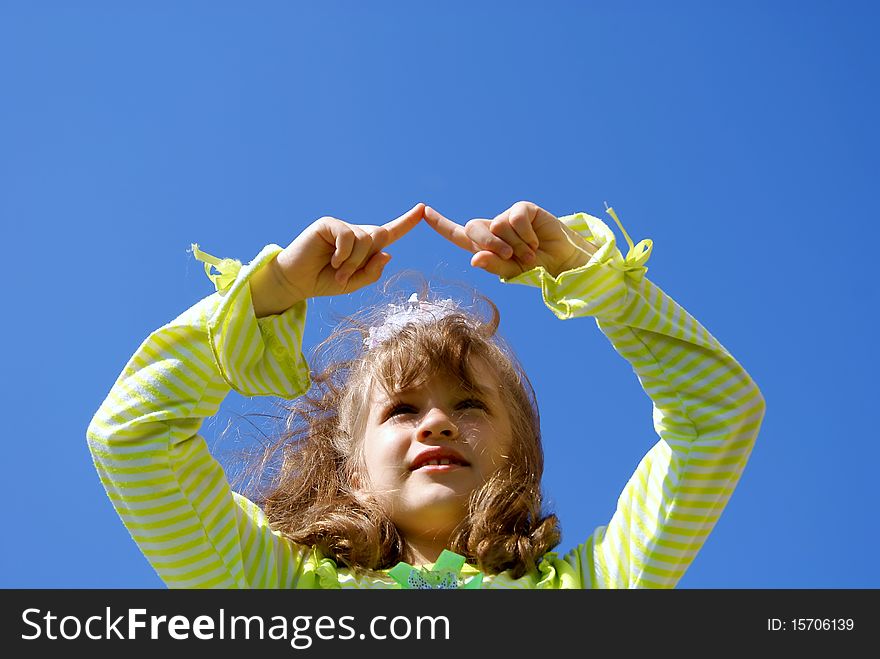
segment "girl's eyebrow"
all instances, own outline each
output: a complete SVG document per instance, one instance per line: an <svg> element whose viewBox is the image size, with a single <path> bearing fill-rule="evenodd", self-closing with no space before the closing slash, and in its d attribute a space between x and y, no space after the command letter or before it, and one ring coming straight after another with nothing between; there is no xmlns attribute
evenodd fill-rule
<svg viewBox="0 0 880 659"><path fill-rule="evenodd" d="M489 398L493 389L474 382L467 384L463 384L458 388L467 395L477 395L485 398ZM380 403L387 403L393 401L398 398L412 394L422 387L408 387L408 388L390 391L383 391Z"/></svg>
<svg viewBox="0 0 880 659"><path fill-rule="evenodd" d="M488 388L476 383L472 383L466 387L462 387L462 390L469 395L474 395L478 396L482 398L491 398L491 389Z"/></svg>

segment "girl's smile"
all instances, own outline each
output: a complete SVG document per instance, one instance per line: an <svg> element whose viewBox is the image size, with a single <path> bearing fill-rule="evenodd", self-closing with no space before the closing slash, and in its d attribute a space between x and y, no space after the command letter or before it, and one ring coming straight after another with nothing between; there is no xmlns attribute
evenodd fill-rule
<svg viewBox="0 0 880 659"><path fill-rule="evenodd" d="M421 470L442 472L449 471L462 467L467 467L471 464L466 460L456 451L448 448L438 447L429 447L417 455L410 466L411 471Z"/></svg>

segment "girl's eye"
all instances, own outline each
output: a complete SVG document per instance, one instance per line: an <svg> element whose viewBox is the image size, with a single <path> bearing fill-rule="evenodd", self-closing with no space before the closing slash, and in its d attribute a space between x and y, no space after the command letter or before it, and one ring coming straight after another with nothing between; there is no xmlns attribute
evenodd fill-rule
<svg viewBox="0 0 880 659"><path fill-rule="evenodd" d="M400 415L417 413L417 408L413 405L405 403L396 403L385 413L385 419L387 420ZM487 405L480 400L473 398L469 398L457 403L455 407L456 410L479 409L488 411Z"/></svg>
<svg viewBox="0 0 880 659"><path fill-rule="evenodd" d="M408 404L400 403L393 405L386 415L386 418L391 418L398 415L403 414L416 412L414 406Z"/></svg>
<svg viewBox="0 0 880 659"><path fill-rule="evenodd" d="M459 403L457 406L458 409L475 408L484 410L488 409L486 405L480 400L471 398L472 399L467 399Z"/></svg>

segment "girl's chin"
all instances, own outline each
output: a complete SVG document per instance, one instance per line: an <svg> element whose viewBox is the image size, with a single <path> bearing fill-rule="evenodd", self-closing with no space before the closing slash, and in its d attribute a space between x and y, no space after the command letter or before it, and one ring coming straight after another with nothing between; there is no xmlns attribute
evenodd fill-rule
<svg viewBox="0 0 880 659"><path fill-rule="evenodd" d="M462 484L456 486L446 483L434 483L419 488L417 492L412 492L406 503L406 508L412 511L417 515L426 517L447 516L451 515L457 517L456 524L464 514L466 514L468 500L473 489L470 485Z"/></svg>

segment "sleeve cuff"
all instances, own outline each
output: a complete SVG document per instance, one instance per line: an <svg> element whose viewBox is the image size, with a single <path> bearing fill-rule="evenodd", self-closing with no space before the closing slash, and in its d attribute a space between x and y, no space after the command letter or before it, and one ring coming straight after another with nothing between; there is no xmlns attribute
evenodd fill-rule
<svg viewBox="0 0 880 659"><path fill-rule="evenodd" d="M296 397L307 390L310 384L308 365L302 353L302 339L308 303L302 301L281 314L257 319L254 314L249 283L251 275L272 259L282 248L277 245L267 245L250 264L243 266L237 261L226 259L217 268L221 270L221 277L215 280L221 301L207 321L207 330L213 354L221 374L231 388L245 396L270 395L288 398Z"/></svg>
<svg viewBox="0 0 880 659"><path fill-rule="evenodd" d="M545 305L560 319L587 316L612 318L626 306L628 294L627 281L639 283L647 269L645 265L646 258L636 258L633 250L624 258L616 246L614 234L602 220L585 213L578 213L558 219L599 247L588 262L580 267L563 272L554 278L542 265L509 279L500 278L503 283L522 284L540 288Z"/></svg>

